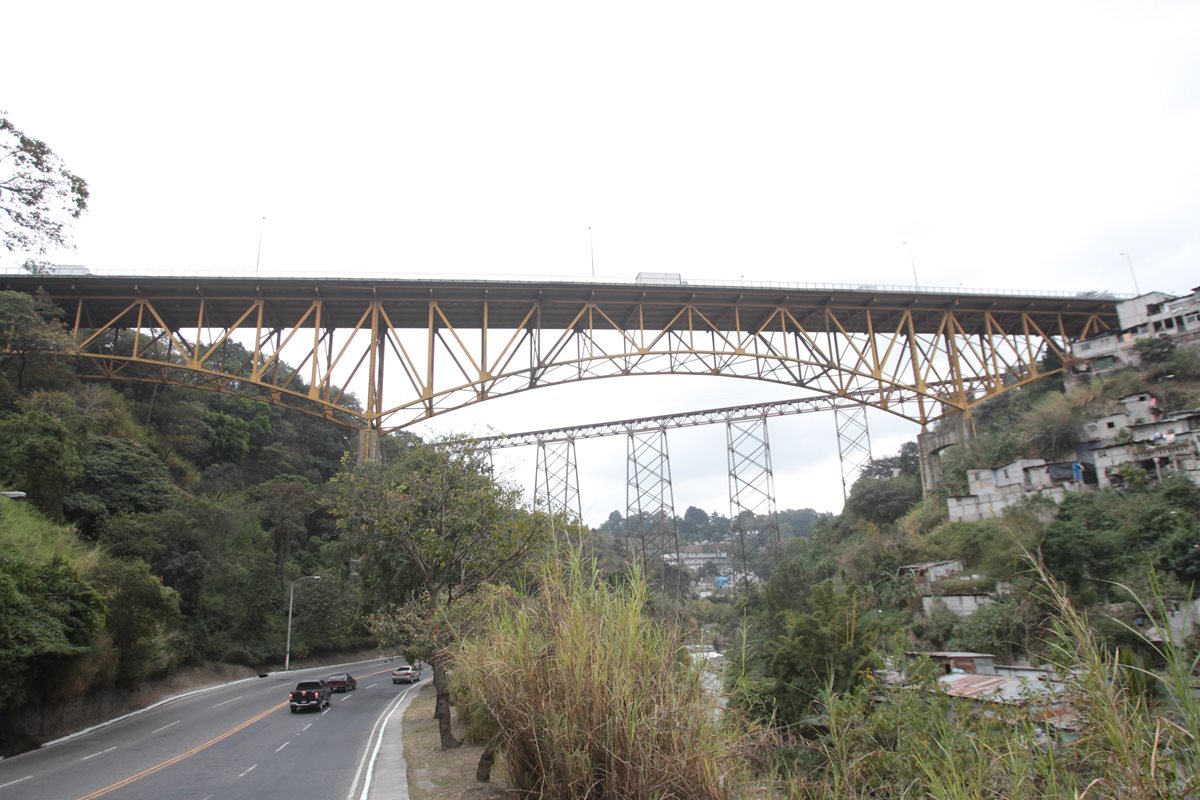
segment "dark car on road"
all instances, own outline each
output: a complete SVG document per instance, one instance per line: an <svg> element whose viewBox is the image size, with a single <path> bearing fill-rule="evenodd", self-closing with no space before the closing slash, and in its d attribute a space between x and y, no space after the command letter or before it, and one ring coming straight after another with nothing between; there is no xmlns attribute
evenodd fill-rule
<svg viewBox="0 0 1200 800"><path fill-rule="evenodd" d="M391 679L393 684L406 683L415 683L421 681L421 671L411 666L406 664L398 667L391 672Z"/></svg>
<svg viewBox="0 0 1200 800"><path fill-rule="evenodd" d="M290 709L292 713L311 708L319 711L331 705L331 690L325 680L307 680L298 682L295 690L290 693L289 698Z"/></svg>
<svg viewBox="0 0 1200 800"><path fill-rule="evenodd" d="M328 676L324 679L332 692L346 692L355 690L357 687L356 679L352 677L349 673L337 673Z"/></svg>

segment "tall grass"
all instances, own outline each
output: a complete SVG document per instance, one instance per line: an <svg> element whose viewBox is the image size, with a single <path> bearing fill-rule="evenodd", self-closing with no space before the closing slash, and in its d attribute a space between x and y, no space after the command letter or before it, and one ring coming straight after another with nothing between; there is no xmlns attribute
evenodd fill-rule
<svg viewBox="0 0 1200 800"><path fill-rule="evenodd" d="M555 798L720 800L752 796L757 790L751 768L752 740L733 714L722 713L700 667L688 656L677 627L649 616L650 598L645 578L635 570L624 583L608 583L574 551L563 560L547 562L532 590L520 602L500 608L485 634L463 644L454 679L492 717L509 787L534 797Z"/></svg>
<svg viewBox="0 0 1200 800"><path fill-rule="evenodd" d="M782 771L768 780L763 738L728 710L721 710L701 671L687 658L678 629L653 616L646 581L636 573L621 583L605 582L575 554L543 568L534 589L499 606L483 634L464 644L455 677L475 709L483 709L506 767L509 786L528 796L552 798L699 798L786 797L792 800L979 800L1200 800L1200 703L1194 689L1198 662L1170 637L1155 646L1161 670L1152 672L1124 663L1120 652L1108 649L1054 579L1036 564L1050 617L1047 643L1081 720L1078 739L1055 744L1042 716L1044 704L1000 705L955 699L938 690L937 673L928 663L911 671L918 685L901 689L870 683L847 693L824 692L819 736L792 740L771 754ZM1162 602L1145 610L1161 631L1168 632Z"/></svg>
<svg viewBox="0 0 1200 800"><path fill-rule="evenodd" d="M824 701L825 734L813 743L823 759L818 769L793 776L787 784L791 798L850 800L865 798L934 798L938 800L1027 799L1195 800L1200 797L1200 705L1194 685L1198 663L1170 637L1161 600L1144 611L1168 636L1155 650L1163 669L1153 672L1125 664L1119 652L1108 650L1056 581L1036 564L1051 615L1048 643L1059 672L1067 677L1069 699L1080 716L1080 735L1076 742L1053 744L1041 719L1038 705L1006 706L957 700L936 690L935 675L919 676L919 686L899 690L870 687L842 695L826 693ZM1157 691L1138 691L1139 684L1150 686Z"/></svg>

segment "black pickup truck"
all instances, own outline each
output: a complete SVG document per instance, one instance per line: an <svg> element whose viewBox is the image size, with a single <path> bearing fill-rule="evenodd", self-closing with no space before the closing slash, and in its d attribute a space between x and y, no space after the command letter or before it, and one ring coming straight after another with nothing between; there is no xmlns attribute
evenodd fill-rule
<svg viewBox="0 0 1200 800"><path fill-rule="evenodd" d="M290 692L289 699L291 712L295 713L303 709L312 708L319 711L323 708L330 706L331 702L331 690L325 680L299 681L294 691Z"/></svg>

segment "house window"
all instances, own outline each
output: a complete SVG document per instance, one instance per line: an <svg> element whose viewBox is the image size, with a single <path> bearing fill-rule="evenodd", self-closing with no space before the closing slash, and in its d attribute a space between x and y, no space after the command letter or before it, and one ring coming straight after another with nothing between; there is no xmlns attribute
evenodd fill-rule
<svg viewBox="0 0 1200 800"><path fill-rule="evenodd" d="M1115 428L1115 422L1111 421L1107 421L1106 425L1108 429L1112 429Z"/></svg>

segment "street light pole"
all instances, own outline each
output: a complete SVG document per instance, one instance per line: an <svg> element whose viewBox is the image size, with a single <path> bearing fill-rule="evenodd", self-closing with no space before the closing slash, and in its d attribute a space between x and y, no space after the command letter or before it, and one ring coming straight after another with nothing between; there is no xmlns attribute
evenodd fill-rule
<svg viewBox="0 0 1200 800"><path fill-rule="evenodd" d="M316 575L312 575L299 578L290 582L286 645L284 671L290 670L290 649L295 585L299 582L306 579L320 580L322 576Z"/></svg>
<svg viewBox="0 0 1200 800"><path fill-rule="evenodd" d="M1125 257L1132 277L1135 290L1135 293L1140 297L1140 288L1139 288L1131 256L1128 252L1123 252L1119 254Z"/></svg>
<svg viewBox="0 0 1200 800"><path fill-rule="evenodd" d="M915 266L915 260L911 246L907 241L900 243L906 247L910 258L910 264L914 280L914 286L919 289L919 283Z"/></svg>

